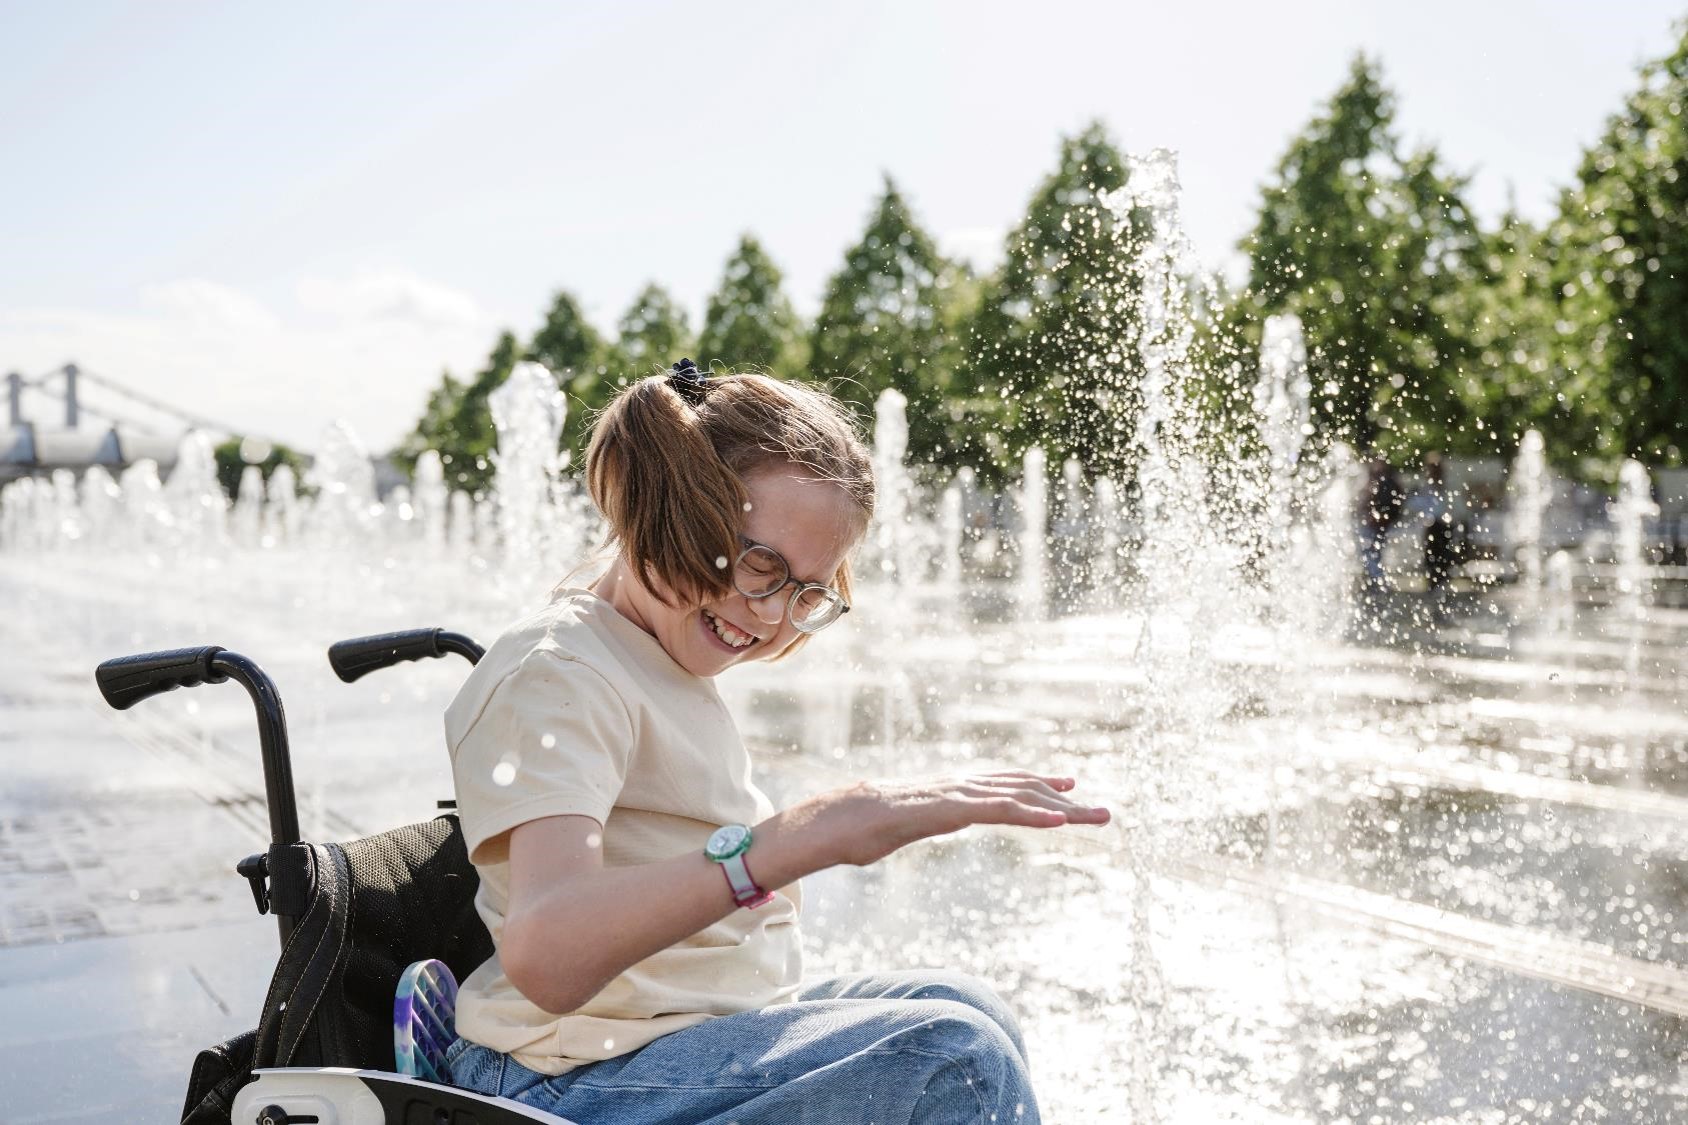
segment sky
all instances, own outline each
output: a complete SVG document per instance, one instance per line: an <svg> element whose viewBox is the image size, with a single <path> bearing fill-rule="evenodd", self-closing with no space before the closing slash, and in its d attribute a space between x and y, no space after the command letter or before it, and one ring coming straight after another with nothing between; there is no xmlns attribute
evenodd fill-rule
<svg viewBox="0 0 1688 1125"><path fill-rule="evenodd" d="M1397 132L1411 145L1435 145L1450 168L1470 176L1475 209L1490 220L1508 204L1543 219L1647 61L1672 48L1688 3L1428 0L1417 3L997 3L487 3L41 3L0 0L0 370L37 376L68 361L227 425L311 449L340 417L376 452L409 431L443 369L472 374L504 327L531 334L557 289L568 288L607 333L645 282L661 282L688 308L694 328L740 234L754 232L784 272L792 302L811 314L890 175L943 249L988 269L1066 136L1099 118L1125 150L1179 152L1185 226L1203 262L1234 274L1265 183L1289 141L1341 84L1356 51L1375 56L1398 100ZM89 387L88 404L159 425L157 416ZM42 425L57 424L62 407L30 394L25 410Z"/></svg>

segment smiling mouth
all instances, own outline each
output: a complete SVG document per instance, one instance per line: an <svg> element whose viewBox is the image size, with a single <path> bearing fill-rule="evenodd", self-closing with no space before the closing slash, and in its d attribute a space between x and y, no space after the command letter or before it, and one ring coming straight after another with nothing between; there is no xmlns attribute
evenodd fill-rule
<svg viewBox="0 0 1688 1125"><path fill-rule="evenodd" d="M708 610L702 610L700 615L705 628L719 641L725 646L734 651L745 651L757 644L759 639L722 620Z"/></svg>

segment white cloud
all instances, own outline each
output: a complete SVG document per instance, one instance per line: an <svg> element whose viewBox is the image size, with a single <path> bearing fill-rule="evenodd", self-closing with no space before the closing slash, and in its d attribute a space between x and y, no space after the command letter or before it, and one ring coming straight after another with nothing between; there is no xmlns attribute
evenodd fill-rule
<svg viewBox="0 0 1688 1125"><path fill-rule="evenodd" d="M296 285L296 297L303 308L349 321L403 321L430 328L450 328L481 324L486 317L477 302L468 294L409 274L394 272L365 272L346 278L304 278Z"/></svg>
<svg viewBox="0 0 1688 1125"><path fill-rule="evenodd" d="M240 332L272 332L279 324L276 317L258 301L230 287L206 280L190 278L146 285L139 290L142 303L170 317L187 322L197 328L214 331L224 329Z"/></svg>

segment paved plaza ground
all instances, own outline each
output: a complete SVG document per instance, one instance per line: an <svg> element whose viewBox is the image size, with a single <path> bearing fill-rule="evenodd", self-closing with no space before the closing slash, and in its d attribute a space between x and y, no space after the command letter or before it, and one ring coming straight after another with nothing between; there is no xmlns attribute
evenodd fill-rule
<svg viewBox="0 0 1688 1125"><path fill-rule="evenodd" d="M0 753L6 765L0 790L0 1066L0 1123L176 1121L196 1051L254 1025L278 946L274 921L258 916L231 863L254 844L249 827L207 796L188 768L132 743L103 712L90 676L25 668L15 647L0 657L0 683L26 688L27 696L0 693ZM223 871L206 860L215 854L229 857Z"/></svg>
<svg viewBox="0 0 1688 1125"><path fill-rule="evenodd" d="M1680 713L1687 614L1661 614L1645 630L1514 633L1474 602L1407 645L1343 644L1304 654L1327 699L1317 712L1273 714L1253 703L1229 718L1206 763L1163 763L1203 785L1181 799L1222 827L1217 851L1164 858L1149 870L1101 838L971 836L863 871L830 872L805 883L811 972L926 962L988 975L1021 1010L1050 1121L1122 1121L1133 1099L1167 1097L1201 1119L1286 1122L1336 1119L1406 1098L1445 1121L1509 1120L1544 1089L1630 1122L1664 1122L1688 1105L1679 1059L1688 1056L1688 968L1681 967L1676 875L1688 855L1688 721ZM122 652L123 639L109 632L78 647L49 638L0 652L0 1124L176 1120L194 1054L255 1024L278 947L274 920L259 916L233 864L268 839L250 704L233 685L178 693L119 714L98 699L86 644ZM893 684L929 766L971 767L1028 747L1115 795L1143 780L1133 719L1146 710L1136 622L1114 618L1049 622L1032 633L986 630L908 657L915 678ZM459 661L427 662L347 687L331 680L318 638L251 628L224 607L221 638L250 643L282 687L291 723L305 837L344 840L429 815L448 787L438 716L465 671ZM898 772L884 740L890 689L872 678L829 695L815 679L794 708L785 670L724 686L776 805L859 776ZM1273 654L1230 647L1216 672L1252 683ZM36 608L91 630L100 610ZM204 631L192 624L160 626L140 646ZM1148 970L1134 926L1154 932ZM849 755L824 741L842 730Z"/></svg>

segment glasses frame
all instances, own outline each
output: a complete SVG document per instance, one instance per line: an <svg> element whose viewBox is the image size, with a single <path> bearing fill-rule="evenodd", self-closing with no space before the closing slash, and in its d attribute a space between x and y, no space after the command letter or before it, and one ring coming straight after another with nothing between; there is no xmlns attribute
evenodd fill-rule
<svg viewBox="0 0 1688 1125"><path fill-rule="evenodd" d="M760 600L777 596L788 586L797 585L787 601L785 609L786 618L799 633L812 636L837 623L851 608L846 598L836 589L822 584L802 581L792 576L790 563L775 549L741 535L740 540L745 545L733 562L733 587L740 595L752 600ZM778 560L785 572L785 580L765 593L756 594L745 591L737 584L737 572L744 558L754 549L768 552ZM794 612L796 602L808 588L820 590L834 598L841 606L840 613L814 629L806 629L798 623Z"/></svg>

